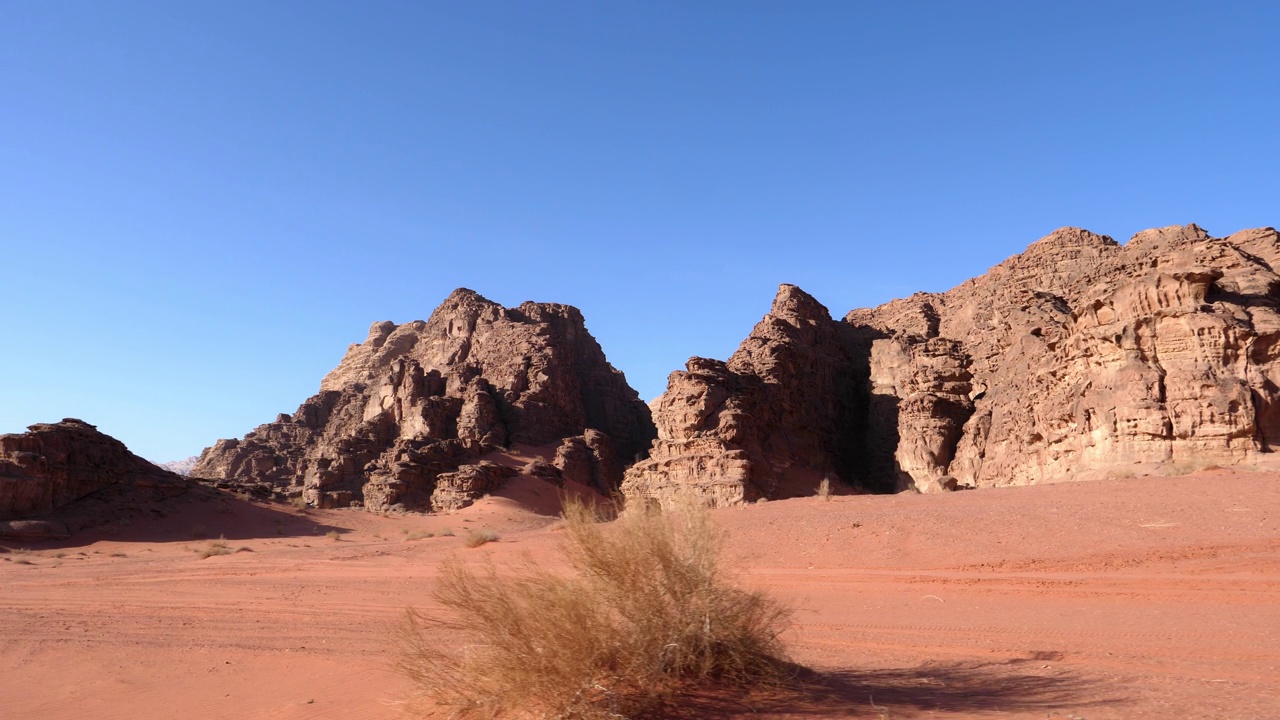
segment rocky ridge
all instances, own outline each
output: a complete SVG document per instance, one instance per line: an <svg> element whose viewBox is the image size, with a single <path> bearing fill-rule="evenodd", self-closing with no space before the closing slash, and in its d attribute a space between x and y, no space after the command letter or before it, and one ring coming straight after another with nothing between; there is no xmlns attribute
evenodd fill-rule
<svg viewBox="0 0 1280 720"><path fill-rule="evenodd" d="M92 524L92 518L79 518L76 527L68 528L67 520L47 517L87 497L124 486L129 491L143 491L157 497L166 497L185 492L186 482L181 478L135 455L121 442L98 431L96 427L81 420L68 418L56 423L40 423L29 426L28 432L0 435L0 536L34 538L45 536L64 537L84 525Z"/></svg>
<svg viewBox="0 0 1280 720"><path fill-rule="evenodd" d="M648 408L607 360L575 307L531 302L507 309L467 289L458 289L425 321L374 324L365 343L351 346L340 364L323 379L319 393L303 403L293 415L282 415L241 439L221 440L203 452L191 475L234 483L264 485L322 507L357 505L376 511L397 508L446 510L461 507L502 481L507 469L480 462L482 455L514 445L558 446L552 466L558 475L586 476L604 490L616 489L625 461L644 455L654 434Z"/></svg>
<svg viewBox="0 0 1280 720"><path fill-rule="evenodd" d="M1280 278L1273 269L1280 258L1280 237L1269 227L1215 239L1195 225L1144 231L1125 244L1074 227L1058 230L991 270L944 293L921 293L874 308L854 310L838 323L798 288L783 285L771 311L727 363L693 357L684 372L672 373L667 392L653 404L659 436L650 459L629 469L624 485L629 496L660 497L689 488L718 505L812 492L822 477L869 490L920 490L1013 485L1243 463L1280 444Z"/></svg>

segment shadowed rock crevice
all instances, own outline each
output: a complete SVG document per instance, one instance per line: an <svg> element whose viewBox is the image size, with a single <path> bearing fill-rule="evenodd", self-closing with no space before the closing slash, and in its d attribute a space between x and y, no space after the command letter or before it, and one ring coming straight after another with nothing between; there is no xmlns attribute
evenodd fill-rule
<svg viewBox="0 0 1280 720"><path fill-rule="evenodd" d="M427 321L374 323L364 344L350 346L341 364L323 379L320 393L305 402L292 416L283 415L239 440L221 440L203 453L192 475L234 482L270 483L277 491L323 507L355 505L374 510L397 508L448 510L466 504L501 481L500 473L477 462L484 454L518 444L544 446L577 436L589 447L594 462L610 465L590 477L611 492L623 470L618 461L644 455L655 433L647 407L606 359L577 309L566 305L528 302L509 310L465 288L453 292ZM587 438L588 431L606 438Z"/></svg>

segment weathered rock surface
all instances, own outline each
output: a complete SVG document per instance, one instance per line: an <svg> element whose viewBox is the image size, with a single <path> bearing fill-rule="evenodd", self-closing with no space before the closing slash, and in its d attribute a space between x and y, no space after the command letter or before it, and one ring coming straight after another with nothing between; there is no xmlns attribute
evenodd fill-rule
<svg viewBox="0 0 1280 720"><path fill-rule="evenodd" d="M12 520L46 515L87 496L118 484L153 486L157 484L183 484L179 477L135 455L121 442L98 431L95 426L76 419L65 419L57 423L30 425L28 432L0 435L0 520ZM45 526L47 532L57 536L63 529L47 530L47 524L24 522L5 526L16 532L32 533Z"/></svg>
<svg viewBox="0 0 1280 720"><path fill-rule="evenodd" d="M860 454L859 444L865 433L866 342L847 324L832 319L825 307L796 286L782 285L769 312L727 362L695 357L668 378L668 390L654 404L654 418L659 432L649 459L628 469L623 490L628 496L663 499L691 488L716 506L813 493L824 476L853 477Z"/></svg>
<svg viewBox="0 0 1280 720"><path fill-rule="evenodd" d="M853 310L837 328L807 295L785 285L774 308L727 364L694 357L685 371L672 374L667 392L653 404L659 436L650 460L630 468L625 485L629 495L658 497L687 488L719 504L785 496L802 490L784 479L826 474L870 490L921 489L1025 484L1240 463L1280 446L1280 270L1280 235L1268 227L1215 239L1194 225L1144 231L1122 246L1110 238L1073 228L1058 230L991 270L944 293L921 293L871 309Z"/></svg>
<svg viewBox="0 0 1280 720"><path fill-rule="evenodd" d="M221 440L203 453L192 475L238 482L266 482L289 493L300 493L312 504L328 507L360 504L375 511L400 506L417 509L458 507L463 496L483 492L489 481L464 468L486 453L513 444L546 445L577 436L589 445L592 429L606 438L617 451L609 462L627 461L646 453L654 432L648 408L608 362L577 309L565 305L531 302L507 309L469 290L457 290L424 322L374 324L365 343L351 346L340 365L324 378L319 394L306 401L292 416L282 415L239 440ZM602 471L602 478L619 478L621 465Z"/></svg>
<svg viewBox="0 0 1280 720"><path fill-rule="evenodd" d="M477 498L501 486L504 481L518 474L517 469L485 461L474 464L460 466L456 471L437 474L436 485L431 497L431 509L438 512L457 510L469 505Z"/></svg>
<svg viewBox="0 0 1280 720"><path fill-rule="evenodd" d="M1195 225L1143 231L1122 247L1109 238L1072 228L1059 230L987 273L944 294L915 296L879 308L850 312L848 322L880 329L912 349L945 339L954 344L957 362L968 361L973 404L961 432L937 446L943 451L931 457L915 448L918 435L905 424L899 428L898 465L920 488L945 474L964 486L1016 485L1213 464L1232 465L1269 451L1280 439L1277 399L1280 281L1269 261L1280 259L1280 240L1273 229L1243 231L1227 238L1213 238ZM936 316L932 329L921 333L902 318ZM907 395L884 393L908 407Z"/></svg>

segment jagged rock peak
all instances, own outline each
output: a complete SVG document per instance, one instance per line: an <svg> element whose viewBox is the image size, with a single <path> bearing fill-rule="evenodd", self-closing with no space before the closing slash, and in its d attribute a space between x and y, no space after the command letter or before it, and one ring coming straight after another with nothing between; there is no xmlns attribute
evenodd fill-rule
<svg viewBox="0 0 1280 720"><path fill-rule="evenodd" d="M194 473L201 476L247 482L270 482L288 492L301 492L313 503L332 505L359 503L376 510L392 505L454 507L498 475L458 469L510 444L546 445L596 429L608 437L610 462L625 462L645 453L655 433L647 406L607 359L576 308L562 304L526 302L509 310L464 287L449 295L426 321L374 323L364 343L350 346L341 363L322 380L320 393L303 404L296 413L254 430L243 441L226 440L205 451ZM450 489L436 494L438 478L459 471L445 479ZM601 471L609 478L620 476L620 467Z"/></svg>
<svg viewBox="0 0 1280 720"><path fill-rule="evenodd" d="M793 323L804 322L828 322L832 319L829 310L821 303L812 296L797 286L789 284L781 284L770 309L770 315Z"/></svg>

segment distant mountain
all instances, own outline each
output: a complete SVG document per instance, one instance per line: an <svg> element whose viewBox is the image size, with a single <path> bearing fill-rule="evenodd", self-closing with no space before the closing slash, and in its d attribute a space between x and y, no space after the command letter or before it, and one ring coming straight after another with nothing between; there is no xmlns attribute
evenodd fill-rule
<svg viewBox="0 0 1280 720"><path fill-rule="evenodd" d="M185 459L160 463L156 463L159 467L184 476L188 476L198 460L200 456L193 456Z"/></svg>

